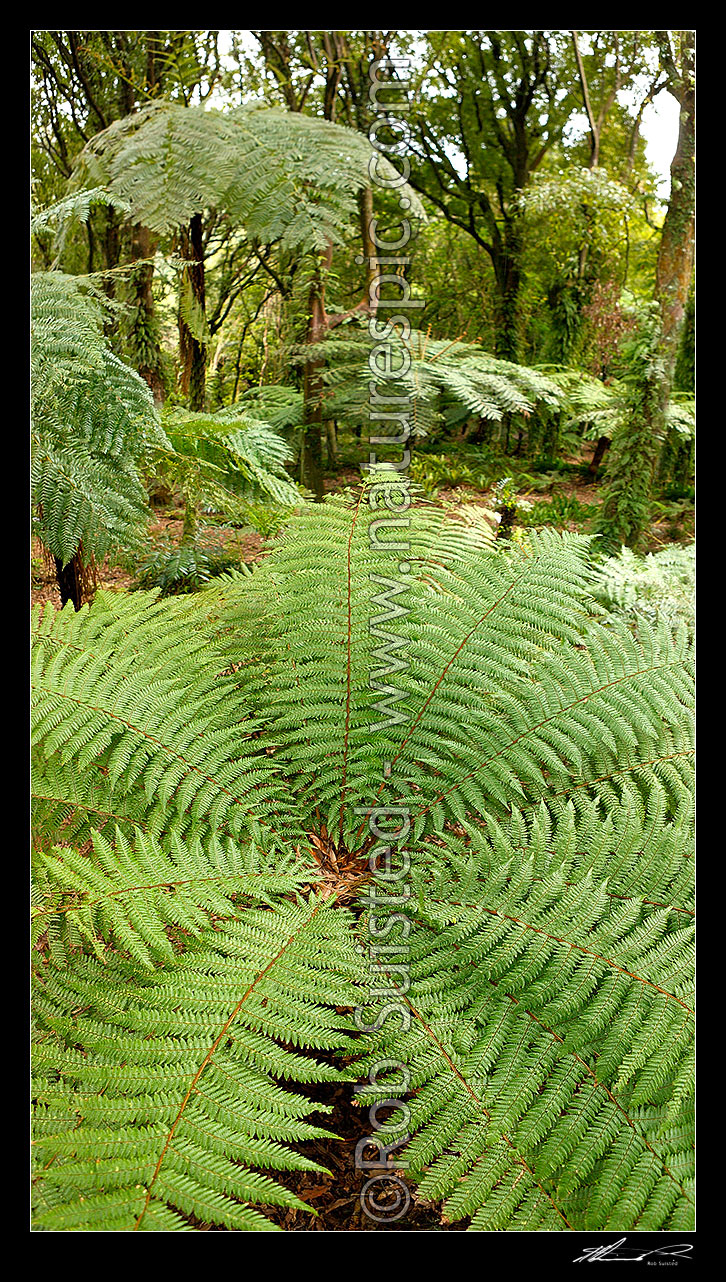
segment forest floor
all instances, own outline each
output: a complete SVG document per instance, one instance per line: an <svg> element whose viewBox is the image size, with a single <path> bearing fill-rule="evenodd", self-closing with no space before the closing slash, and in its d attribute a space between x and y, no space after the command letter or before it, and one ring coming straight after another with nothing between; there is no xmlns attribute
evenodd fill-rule
<svg viewBox="0 0 726 1282"><path fill-rule="evenodd" d="M518 502L525 505L516 522L528 525L550 525L560 529L590 533L593 520L602 501L602 484L585 476L588 457L561 459L555 469L535 471L531 461L513 458L500 460L499 472L510 471ZM686 499L654 502L653 520L645 538L644 552L653 552L673 542L691 542L694 524L693 504ZM249 565L259 560L271 545L271 538L252 527L234 528L209 515L200 530L200 542L209 537L235 561ZM449 482L445 467L440 485L436 476L424 486L428 500L452 511L466 503L491 513L492 497L489 485ZM359 460L365 456L360 444L351 439L342 451L338 468L328 470L323 481L326 495L357 485L360 478ZM38 540L33 538L31 558L31 603L60 603L54 570L45 560ZM148 529L150 542L180 544L183 514L175 507L155 508ZM97 571L97 588L113 591L129 591L134 579L133 566L107 557ZM461 450L453 454L450 476L457 477L457 466L477 456ZM418 457L423 464L428 459L425 450Z"/></svg>
<svg viewBox="0 0 726 1282"><path fill-rule="evenodd" d="M440 1206L424 1201L410 1188L410 1203L401 1205L400 1185L396 1182L391 1189L384 1175L384 1169L364 1171L356 1168L355 1151L358 1141L372 1133L367 1112L352 1102L351 1084L343 1083L306 1084L305 1094L332 1108L330 1113L311 1114L308 1121L334 1133L330 1138L322 1137L298 1146L299 1151L326 1168L328 1173L309 1171L293 1172L286 1176L284 1185L317 1211L315 1217L305 1211L282 1207L264 1207L264 1213L285 1231L465 1231L469 1223L468 1218L452 1224L443 1217ZM376 1179L364 1201L373 1196L381 1209L378 1219L369 1218L361 1206L361 1194L370 1178ZM363 1152L364 1159L376 1160L376 1145ZM387 1218L387 1202L390 1216L402 1211L399 1219ZM403 1171L397 1175L406 1184Z"/></svg>

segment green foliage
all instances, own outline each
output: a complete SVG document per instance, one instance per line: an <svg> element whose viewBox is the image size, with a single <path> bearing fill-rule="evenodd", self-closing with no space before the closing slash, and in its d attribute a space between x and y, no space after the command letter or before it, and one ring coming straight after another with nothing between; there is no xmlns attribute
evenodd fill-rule
<svg viewBox="0 0 726 1282"><path fill-rule="evenodd" d="M448 455L425 452L417 454L412 461L409 471L410 476L430 496L435 497L442 486L451 487L465 485L482 491L488 489L489 477L485 471L476 471L462 459L452 458Z"/></svg>
<svg viewBox="0 0 726 1282"><path fill-rule="evenodd" d="M428 333L416 330L403 337L382 320L376 340L391 346L390 373L373 353L374 344L369 336L351 326L343 337L336 330L327 342L317 345L312 351L329 362L323 406L326 417L365 421L368 417L372 385L379 396L403 397L409 408L413 435L432 435L458 427L471 417L497 423L510 414L531 415L537 405L556 407L560 401L559 389L541 371L499 359L482 350L478 344L434 339ZM371 436L377 432L376 421L370 421Z"/></svg>
<svg viewBox="0 0 726 1282"><path fill-rule="evenodd" d="M37 612L34 624L34 707L36 1043L37 1227L47 1231L186 1231L197 1228L271 1229L265 1207L300 1205L279 1173L312 1165L294 1146L316 1135L304 1083L364 1076L374 1060L396 1058L411 1069L410 1120L393 1118L411 1137L405 1153L420 1190L476 1229L688 1229L692 1196L690 651L684 629L595 617L586 539L544 530L497 551L476 527L424 505L410 509L408 573L401 575L399 552L370 546L376 487L401 484L380 471L365 488L295 513L284 536L254 571L213 583L193 598L99 595L91 609ZM365 958L371 880L365 811L375 803L401 805L409 813L410 897L397 914L408 923L410 1020L352 1036L354 1006L373 1013L388 963ZM392 694L383 677L389 630L405 646ZM352 1069L330 1068L331 1052L358 1057ZM380 1074L379 1097L396 1095Z"/></svg>
<svg viewBox="0 0 726 1282"><path fill-rule="evenodd" d="M670 547L642 558L636 555L631 549L623 547L618 555L607 558L599 569L599 584L595 596L611 609L616 609L632 617L643 615L651 622L660 617L674 623L681 621L693 632L695 620L695 545Z"/></svg>
<svg viewBox="0 0 726 1282"><path fill-rule="evenodd" d="M275 431L282 432L288 429L302 426L304 419L303 394L293 387L282 385L269 385L249 388L240 396L238 404L244 413L265 422Z"/></svg>
<svg viewBox="0 0 726 1282"><path fill-rule="evenodd" d="M244 526L249 526L264 538L271 538L278 534L285 523L289 518L290 512L280 508L273 508L268 505L260 503L248 503L244 505L243 516Z"/></svg>
<svg viewBox="0 0 726 1282"><path fill-rule="evenodd" d="M627 426L628 415L632 407L632 387L633 379L632 366L643 358L644 353L641 340L635 339L624 343L624 377L604 382L581 370L548 366L541 367L549 378L562 392L562 408L566 418L566 427L579 427L583 440L594 440L603 435L611 439ZM667 432L680 440L692 441L695 431L695 397L686 393L676 393L669 403L665 418Z"/></svg>
<svg viewBox="0 0 726 1282"><path fill-rule="evenodd" d="M279 243L282 248L296 253L323 250L329 242L340 244L356 211L355 194L368 182L367 169L372 150L367 138L353 130L327 121L257 105L238 107L223 112L156 101L114 123L91 140L79 160L75 180L80 185L103 185L129 203L131 221L142 223L157 233L165 233L188 224L193 215L209 209L221 210L260 244ZM382 159L380 173L391 177L395 170ZM423 212L415 195L409 193L419 215Z"/></svg>
<svg viewBox="0 0 726 1282"><path fill-rule="evenodd" d="M56 272L38 273L31 278L32 354L31 387L33 457L31 479L36 531L48 551L65 565L82 549L84 558L102 558L109 550L137 545L146 519L147 497L139 474L152 449L169 446L157 417L151 393L143 380L114 354L104 332L105 304L90 281Z"/></svg>
<svg viewBox="0 0 726 1282"><path fill-rule="evenodd" d="M31 233L37 236L55 235L55 246L59 254L63 250L64 236L69 226L78 221L88 222L92 210L99 206L105 206L126 213L130 211L126 201L101 187L91 189L73 192L45 209L37 211L31 219Z"/></svg>
<svg viewBox="0 0 726 1282"><path fill-rule="evenodd" d="M229 555L221 544L204 544L197 542L187 542L175 547L166 540L155 539L136 562L133 587L139 589L159 588L162 596L196 591L211 579L239 566L237 559Z"/></svg>
<svg viewBox="0 0 726 1282"><path fill-rule="evenodd" d="M650 515L651 494L655 469L665 430L664 374L663 357L660 351L660 324L657 303L641 309L639 329L622 344L624 394L621 411L614 426L612 444L607 463L607 484L600 517L595 528L610 549L623 544L636 548L641 543Z"/></svg>
<svg viewBox="0 0 726 1282"><path fill-rule="evenodd" d="M284 466L293 459L291 450L273 428L258 417L245 413L238 404L212 413L197 413L178 407L165 408L163 417L164 427L173 451L158 455L157 473L170 484L175 483L201 503L226 513L239 515L250 502L267 502L275 506L289 507L298 505L302 499L301 491L290 478Z"/></svg>
<svg viewBox="0 0 726 1282"><path fill-rule="evenodd" d="M591 520L599 510L599 505L582 503L575 495L557 493L549 500L536 500L523 516L523 524L536 526L551 525L559 529L567 527L571 523L579 524Z"/></svg>

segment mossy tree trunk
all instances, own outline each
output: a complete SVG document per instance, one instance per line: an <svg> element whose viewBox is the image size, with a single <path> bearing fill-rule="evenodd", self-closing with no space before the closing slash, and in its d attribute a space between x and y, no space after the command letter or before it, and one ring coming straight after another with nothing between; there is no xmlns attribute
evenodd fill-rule
<svg viewBox="0 0 726 1282"><path fill-rule="evenodd" d="M661 322L655 358L648 362L639 387L633 389L631 400L634 412L626 415L620 429L613 438L607 490L603 505L600 529L610 542L636 547L640 544L649 518L652 486L661 445L665 435L665 421L693 275L694 259L695 188L695 132L694 33L690 31L675 32L676 46L671 44L671 32L657 32L662 64L668 78L667 87L680 105L678 142L671 166L671 191L657 258L655 292Z"/></svg>
<svg viewBox="0 0 726 1282"><path fill-rule="evenodd" d="M681 335L686 317L694 264L695 184L695 102L694 71L694 32L681 32L682 47L680 76L677 83L668 85L680 105L678 144L671 165L671 194L662 232L656 270L656 297L660 307L662 330L660 349L664 364L663 384L666 404L671 388Z"/></svg>

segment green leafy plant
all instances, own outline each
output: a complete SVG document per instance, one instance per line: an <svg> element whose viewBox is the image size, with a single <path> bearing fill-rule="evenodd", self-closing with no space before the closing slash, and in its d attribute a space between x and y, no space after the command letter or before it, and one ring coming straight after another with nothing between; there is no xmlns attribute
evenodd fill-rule
<svg viewBox="0 0 726 1282"><path fill-rule="evenodd" d="M412 461L410 469L411 478L420 485L425 492L433 497L437 495L442 486L453 487L464 485L483 491L488 488L489 478L486 473L475 470L462 459L453 459L445 454L418 453Z"/></svg>
<svg viewBox="0 0 726 1282"><path fill-rule="evenodd" d="M231 517L242 518L250 502L267 503L273 508L290 508L303 502L302 492L290 478L284 466L293 457L289 447L267 423L246 414L237 404L212 413L197 413L177 407L165 411L163 419L171 450L156 452L156 478L166 485L180 490L185 504L184 538L189 541L194 539L199 508L203 506Z"/></svg>
<svg viewBox="0 0 726 1282"><path fill-rule="evenodd" d="M74 182L78 187L102 186L128 205L132 222L141 221L155 232L164 234L186 224L204 207L222 210L260 244L279 243L285 251L306 252L324 250L329 242L341 244L356 210L355 195L369 180L367 171L372 149L366 136L352 129L303 114L252 104L221 111L157 100L120 119L92 138L76 162ZM396 170L381 156L379 168L382 178L396 176ZM411 193L416 213L423 213L419 200Z"/></svg>
<svg viewBox="0 0 726 1282"><path fill-rule="evenodd" d="M392 349L390 361L393 374L368 363L373 341L352 322L342 336L337 330L314 350L330 364L325 376L324 404L326 416L365 422L373 384L381 395L405 397L410 407L411 430L414 436L435 435L462 426L469 417L482 423L499 423L509 414L532 415L536 406L557 407L561 400L560 390L543 372L492 356L475 343L435 339L425 331L413 330L404 339L389 322L381 322L380 332Z"/></svg>
<svg viewBox="0 0 726 1282"><path fill-rule="evenodd" d="M568 495L561 492L553 494L550 500L537 500L523 516L523 523L536 526L546 524L562 528L574 523L579 525L592 519L598 511L598 505L582 503L575 495Z"/></svg>
<svg viewBox="0 0 726 1282"><path fill-rule="evenodd" d="M617 556L608 557L599 568L599 581L594 595L611 609L615 609L635 618L645 615L652 623L659 616L673 623L682 622L693 632L695 620L695 544L688 546L675 546L641 557L624 546Z"/></svg>
<svg viewBox="0 0 726 1282"><path fill-rule="evenodd" d="M285 1171L320 1168L298 1148L321 1134L306 1084L379 1077L358 1093L361 1104L397 1097L401 1074L380 1061L408 1066L407 1105L386 1122L386 1144L397 1139L420 1193L475 1230L687 1229L692 1209L691 678L686 632L643 619L636 633L614 614L606 627L596 618L586 539L531 530L522 546L495 547L474 527L424 505L411 508L406 573L398 550L371 544L378 513L368 486L295 514L284 536L254 572L217 581L194 597L99 594L91 608L37 611L34 624L35 960L36 1228L43 1231L271 1230L270 1207L304 1205L285 1185ZM385 804L406 814L407 893L392 913L368 817ZM382 649L394 637L404 645L394 693L381 704ZM371 950L371 929L390 935L409 961L405 984L385 951ZM381 990L392 989L407 1017L381 1020Z"/></svg>
<svg viewBox="0 0 726 1282"><path fill-rule="evenodd" d="M35 532L57 565L63 598L80 603L80 593L67 585L62 572L75 563L74 580L78 580L109 552L138 545L143 536L148 503L141 475L153 451L170 446L161 427L150 392L143 380L114 354L103 329L108 305L90 280L53 271L35 273L31 279L32 356L31 373L32 443L31 491Z"/></svg>
<svg viewBox="0 0 726 1282"><path fill-rule="evenodd" d="M196 591L212 578L239 567L239 561L228 553L221 544L192 542L174 546L167 540L156 539L152 542L136 564L133 587L139 589L159 588L162 596Z"/></svg>
<svg viewBox="0 0 726 1282"><path fill-rule="evenodd" d="M263 538L271 538L278 534L290 516L290 511L279 507L274 507L264 504L249 503L244 506L243 513L243 523L257 532Z"/></svg>
<svg viewBox="0 0 726 1282"><path fill-rule="evenodd" d="M491 506L499 515L498 537L509 538L511 534L518 513L522 510L526 511L530 505L528 500L519 500L513 478L508 476L502 478L493 485L491 495Z"/></svg>

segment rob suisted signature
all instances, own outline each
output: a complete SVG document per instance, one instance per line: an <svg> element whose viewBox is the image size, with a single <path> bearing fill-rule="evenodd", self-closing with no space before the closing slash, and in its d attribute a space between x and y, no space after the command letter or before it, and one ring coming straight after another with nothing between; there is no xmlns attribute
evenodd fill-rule
<svg viewBox="0 0 726 1282"><path fill-rule="evenodd" d="M687 1243L665 1244L662 1247L644 1251L639 1247L626 1245L628 1239L624 1237L614 1243L586 1249L582 1255L575 1258L573 1262L616 1261L642 1261L650 1257L667 1257L683 1259L687 1258L692 1249L692 1244Z"/></svg>

